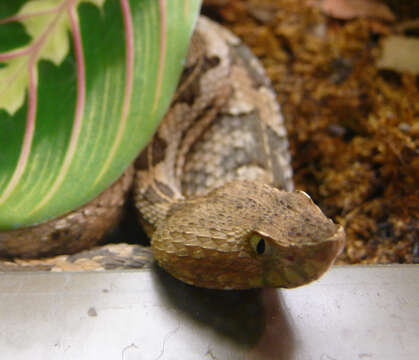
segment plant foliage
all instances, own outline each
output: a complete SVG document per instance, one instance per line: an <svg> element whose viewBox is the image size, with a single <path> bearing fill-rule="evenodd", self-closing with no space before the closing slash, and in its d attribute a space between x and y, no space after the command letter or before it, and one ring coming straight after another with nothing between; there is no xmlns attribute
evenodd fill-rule
<svg viewBox="0 0 419 360"><path fill-rule="evenodd" d="M20 1L0 3L0 229L5 230L39 223L79 207L97 195L117 179L148 141L167 108L178 81L189 40L200 6L200 0L54 0Z"/></svg>

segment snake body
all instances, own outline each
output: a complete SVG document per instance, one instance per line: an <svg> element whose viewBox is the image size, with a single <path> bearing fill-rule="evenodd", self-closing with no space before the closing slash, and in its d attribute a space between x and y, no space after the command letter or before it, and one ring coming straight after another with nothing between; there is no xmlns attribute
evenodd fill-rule
<svg viewBox="0 0 419 360"><path fill-rule="evenodd" d="M178 279L197 286L224 289L241 289L257 287L293 287L302 285L320 277L330 266L342 249L344 242L344 230L327 218L305 193L293 190L292 173L285 126L275 96L260 64L238 38L220 26L202 17L196 27L180 84L171 106L151 142L135 161L134 199L143 225L151 240L152 254L159 264ZM88 205L77 211L39 227L0 234L0 255L25 256L29 254L48 255L54 252L54 247L60 251L75 252L97 240L102 234L85 238L86 226L77 222L78 241L74 241L74 231L65 236L59 231L57 237L57 221L63 224L81 212L85 218ZM17 260L0 262L0 270L43 269L49 270L74 269L74 263L84 264L84 268L139 267L152 256L149 250L143 250L137 245L110 245L78 254L39 260ZM125 195L129 186L131 167L124 176L112 186ZM99 204L109 204L100 197L94 200ZM119 216L113 216L108 222L116 221ZM121 208L121 200L112 208ZM96 209L95 205L91 213L98 217ZM32 236L32 243L26 240Z"/></svg>

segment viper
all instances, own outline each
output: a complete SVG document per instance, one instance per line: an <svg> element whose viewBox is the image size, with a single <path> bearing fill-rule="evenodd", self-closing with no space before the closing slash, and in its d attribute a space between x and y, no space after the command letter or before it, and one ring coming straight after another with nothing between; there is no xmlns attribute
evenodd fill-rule
<svg viewBox="0 0 419 360"><path fill-rule="evenodd" d="M259 287L296 287L317 279L332 265L344 246L345 236L343 228L327 218L306 193L294 190L286 130L276 97L260 63L238 38L221 26L201 16L196 26L181 79L171 105L150 143L120 178L102 194L81 208L38 226L0 233L0 256L5 258L0 264L0 270L46 270L50 271L141 267L151 259L151 251L139 245L108 245L87 250L100 242L106 232L119 221L125 200L132 185L134 200L140 220L151 241L152 255L159 265L181 281L198 286L220 289L243 289Z"/></svg>

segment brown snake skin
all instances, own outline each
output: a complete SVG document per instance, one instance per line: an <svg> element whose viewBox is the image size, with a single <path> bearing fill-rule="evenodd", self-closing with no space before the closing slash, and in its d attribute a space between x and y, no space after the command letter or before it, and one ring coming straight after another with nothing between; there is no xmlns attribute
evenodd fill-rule
<svg viewBox="0 0 419 360"><path fill-rule="evenodd" d="M109 245L71 255L63 255L47 259L29 260L17 259L0 261L0 271L43 270L53 271L128 268L139 268L150 264L153 256L160 265L180 280L199 286L223 289L241 289L257 287L296 287L317 279L331 266L343 247L345 238L343 228L328 220L305 192L293 191L292 173L285 127L276 98L259 62L239 40L227 30L201 16L194 34L180 84L171 106L153 139L135 162L134 199L145 229L151 239L152 250L136 245ZM105 230L102 222L99 229L86 220L91 216L97 217L97 204L108 205L103 199L105 192L81 209L37 227L0 233L0 256L36 257L77 252L99 242ZM121 202L116 201L114 214L105 221L112 225L117 222L129 187L129 171L112 187L119 190ZM68 224L68 217L79 218L75 233ZM83 231L98 234L86 238Z"/></svg>

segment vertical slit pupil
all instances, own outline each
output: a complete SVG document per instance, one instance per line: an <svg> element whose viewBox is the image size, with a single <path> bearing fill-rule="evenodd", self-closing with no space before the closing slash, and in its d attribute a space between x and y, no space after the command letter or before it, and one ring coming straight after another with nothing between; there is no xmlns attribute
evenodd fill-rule
<svg viewBox="0 0 419 360"><path fill-rule="evenodd" d="M264 253L265 251L265 241L262 237L262 239L260 239L256 247L257 254L259 254L259 255Z"/></svg>

